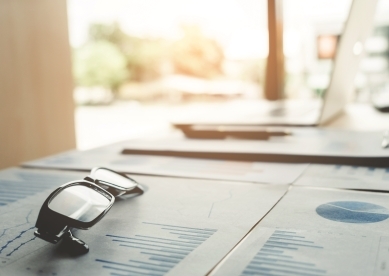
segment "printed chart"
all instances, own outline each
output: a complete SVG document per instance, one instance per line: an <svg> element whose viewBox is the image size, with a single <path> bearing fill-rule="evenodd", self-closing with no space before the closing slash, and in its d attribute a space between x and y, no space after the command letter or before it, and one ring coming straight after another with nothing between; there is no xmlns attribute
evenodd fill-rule
<svg viewBox="0 0 389 276"><path fill-rule="evenodd" d="M0 216L0 220L3 222L0 228L0 267L4 266L13 261L36 249L33 247L38 245L37 244L33 245L31 244L35 243L36 238L34 235L36 215L32 210L27 210L26 208L25 212L20 212L20 217L17 215L5 214Z"/></svg>
<svg viewBox="0 0 389 276"><path fill-rule="evenodd" d="M354 166L336 165L325 165L311 164L300 178L294 183L295 185L308 186L334 188L366 190L370 190L389 191L389 169L369 167Z"/></svg>
<svg viewBox="0 0 389 276"><path fill-rule="evenodd" d="M389 218L389 212L386 208L379 205L364 202L354 201L338 201L336 202L331 202L323 204L317 207L316 211L320 216L330 220L347 223L372 223L379 222L385 220Z"/></svg>
<svg viewBox="0 0 389 276"><path fill-rule="evenodd" d="M363 235L355 235L348 233L335 232L331 231L313 230L309 231L303 230L264 228L258 227L237 247L235 251L222 262L215 270L212 276L232 275L240 275L244 276L253 275L272 276L270 275L285 276L294 275L313 276L336 275L372 275L375 268L378 247L380 249L380 263L386 265L389 256L385 251L388 247L389 242L379 244L379 237L371 237ZM387 270L380 269L380 271L387 272Z"/></svg>
<svg viewBox="0 0 389 276"><path fill-rule="evenodd" d="M301 261L295 253L302 248L312 250L311 254L315 254L315 251L319 250L323 250L323 247L315 244L315 242L309 240L304 236L296 232L276 230L268 239L263 246L249 263L241 274L242 275L277 275L281 274L296 275L309 275L316 276L325 275L327 271L317 267L315 263Z"/></svg>
<svg viewBox="0 0 389 276"><path fill-rule="evenodd" d="M35 226L36 221L41 205L46 197L52 190L61 185L75 179L79 179L80 173L59 172L13 168L3 170L0 174L0 267L4 267L17 260L39 249L48 243L39 239L34 236Z"/></svg>
<svg viewBox="0 0 389 276"><path fill-rule="evenodd" d="M198 247L214 234L217 232L217 229L199 228L180 226L174 225L143 222L145 224L154 226L156 235L146 235L141 233L130 236L121 236L109 234L105 235L114 243L118 246L129 250L128 258L127 262L120 262L110 259L96 259L95 261L101 264L102 268L109 271L111 275L152 275L159 276L167 273Z"/></svg>
<svg viewBox="0 0 389 276"><path fill-rule="evenodd" d="M46 174L33 172L29 172L26 170L18 170L8 177L0 177L0 207L4 206L17 201L36 194L48 189L53 189L72 180L73 175L67 176L62 174L56 174L50 173Z"/></svg>

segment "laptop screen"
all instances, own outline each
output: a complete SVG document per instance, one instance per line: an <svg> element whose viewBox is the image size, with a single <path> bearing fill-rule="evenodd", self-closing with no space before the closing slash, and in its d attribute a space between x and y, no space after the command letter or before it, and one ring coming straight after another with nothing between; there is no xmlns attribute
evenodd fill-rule
<svg viewBox="0 0 389 276"><path fill-rule="evenodd" d="M353 89L354 80L358 70L364 51L364 44L372 28L374 16L376 10L377 0L354 0L352 4L346 24L338 45L336 53L334 66L329 86L324 96L324 100L319 124L323 124L337 116L342 110L351 96Z"/></svg>

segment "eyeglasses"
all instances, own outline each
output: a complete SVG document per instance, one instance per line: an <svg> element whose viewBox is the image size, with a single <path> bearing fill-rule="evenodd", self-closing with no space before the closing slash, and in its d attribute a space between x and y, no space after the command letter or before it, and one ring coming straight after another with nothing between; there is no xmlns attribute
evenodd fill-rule
<svg viewBox="0 0 389 276"><path fill-rule="evenodd" d="M110 209L115 201L115 197L127 195L140 195L144 193L144 189L141 185L131 178L125 175L106 168L99 167L92 169L90 175L81 180L76 180L65 184L59 187L50 194L41 207L36 224L37 229L33 235L44 240L55 244L64 238L64 243L66 243L70 253L81 254L88 252L90 248L84 242L72 235L71 228L88 229L94 225L104 217Z"/></svg>

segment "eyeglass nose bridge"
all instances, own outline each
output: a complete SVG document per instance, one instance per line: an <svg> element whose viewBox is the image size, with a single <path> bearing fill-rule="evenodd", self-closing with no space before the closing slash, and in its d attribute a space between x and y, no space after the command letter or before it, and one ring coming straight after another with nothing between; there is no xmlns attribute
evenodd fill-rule
<svg viewBox="0 0 389 276"><path fill-rule="evenodd" d="M139 184L133 188L131 189L126 189L120 186L118 186L110 182L105 181L97 179L94 179L89 176L88 176L83 179L90 182L91 182L99 186L104 189L110 193L115 197L121 196L125 194L132 193L136 193L141 194L144 192L139 186Z"/></svg>
<svg viewBox="0 0 389 276"><path fill-rule="evenodd" d="M126 191L117 186L112 183L107 182L99 180L100 179L93 179L92 177L88 176L83 179L86 181L88 181L97 185L104 189L116 197L124 194Z"/></svg>

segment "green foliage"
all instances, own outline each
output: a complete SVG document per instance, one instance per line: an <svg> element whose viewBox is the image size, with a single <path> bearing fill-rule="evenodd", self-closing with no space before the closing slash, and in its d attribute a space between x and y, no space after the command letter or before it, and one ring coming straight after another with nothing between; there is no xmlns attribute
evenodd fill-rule
<svg viewBox="0 0 389 276"><path fill-rule="evenodd" d="M121 30L119 25L116 23L114 23L109 25L101 24L94 24L89 27L88 34L89 41L94 42L103 41L107 41L112 43L119 47L120 51L122 47L122 46L125 42L127 38L127 35Z"/></svg>
<svg viewBox="0 0 389 276"><path fill-rule="evenodd" d="M75 50L74 57L74 73L77 84L81 86L104 86L114 91L127 80L140 81L149 81L159 78L161 75L162 64L173 64L176 72L200 77L211 78L221 74L221 67L224 57L221 47L213 40L204 36L201 31L195 28L185 28L185 35L183 39L177 42L171 47L171 42L161 39L149 39L131 36L125 34L117 23L108 25L98 24L91 25L88 34L88 43L80 48Z"/></svg>
<svg viewBox="0 0 389 276"><path fill-rule="evenodd" d="M128 37L127 42L123 50L127 58L127 63L128 69L130 73L130 79L138 81L152 80L161 76L160 70L161 64L166 57L165 55L166 51L165 49L166 47L163 41L158 40L144 39L133 37Z"/></svg>
<svg viewBox="0 0 389 276"><path fill-rule="evenodd" d="M127 35L122 31L117 23L115 23L110 25L96 24L90 26L89 33L89 41L95 42L106 41L116 45L121 52L126 58L126 64L129 75L129 79L137 81L142 81L155 79L160 76L159 68L161 63L164 58L165 49L164 44L161 40L155 39L146 39Z"/></svg>
<svg viewBox="0 0 389 276"><path fill-rule="evenodd" d="M76 50L74 54L74 72L77 84L81 86L103 86L112 89L114 92L118 87L127 78L128 74L126 66L126 59L116 45L106 41L97 41L95 42L91 42Z"/></svg>

